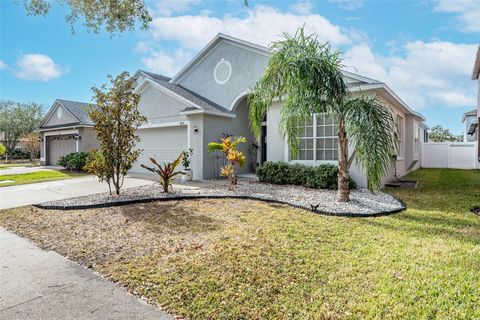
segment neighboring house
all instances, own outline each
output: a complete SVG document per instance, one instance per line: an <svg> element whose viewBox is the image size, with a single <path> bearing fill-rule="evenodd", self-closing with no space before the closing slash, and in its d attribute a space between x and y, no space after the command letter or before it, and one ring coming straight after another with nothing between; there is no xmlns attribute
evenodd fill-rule
<svg viewBox="0 0 480 320"><path fill-rule="evenodd" d="M476 134L477 138L477 161L478 159L477 167L480 167L480 142L478 138L480 136L478 132L479 132L480 118L480 45L477 51L477 52L477 53L472 76L472 80L476 80L478 83L478 89L477 96L478 94L477 107L477 125L470 128L470 132L468 133L472 135Z"/></svg>
<svg viewBox="0 0 480 320"><path fill-rule="evenodd" d="M305 124L300 141L300 152L297 158L292 158L286 141L280 132L279 121L281 102L276 102L266 114L259 142L252 134L249 124L247 98L250 88L263 74L268 64L270 49L222 34L218 35L208 44L181 70L172 78L141 70L135 72L136 92L140 93L139 111L147 117L147 122L137 130L141 140L138 146L142 154L130 171L130 175L151 175L139 165L148 164L151 156L159 162L173 161L184 149L193 148L191 166L195 179L209 179L218 177L219 168L224 164L221 154L207 152L207 143L218 140L226 133L246 137L247 143L239 145L238 149L247 156L247 164L238 170L239 174L253 173L255 165L268 160L294 162L312 165L337 163L337 131L333 118L322 114L314 116ZM385 83L349 72L343 72L349 89L353 94L376 96L392 110L400 138L396 167L384 181L393 179L394 172L401 176L420 167L422 144L428 140L424 116L413 110L394 93ZM57 99L39 127L42 141L41 161L45 164L55 164L61 154L78 151L89 151L98 145L86 111L90 104ZM351 168L351 176L361 187L366 185L366 175L354 163Z"/></svg>
<svg viewBox="0 0 480 320"><path fill-rule="evenodd" d="M93 123L89 118L87 113L89 108L95 108L95 105L79 102L57 99L52 106L40 124L38 131L40 136L40 161L42 165L56 165L59 158L63 155L74 152L90 151L98 146L98 144L93 129Z"/></svg>
<svg viewBox="0 0 480 320"><path fill-rule="evenodd" d="M462 117L462 121L465 125L465 131L463 141L466 142L472 142L477 141L477 128L478 122L477 109L475 109L468 112L464 113Z"/></svg>
<svg viewBox="0 0 480 320"><path fill-rule="evenodd" d="M264 121L260 141L255 139L249 128L247 97L250 88L264 73L271 53L268 48L225 35L219 34L208 44L182 69L172 78L140 70L134 76L137 82L137 92L141 93L139 111L148 118L148 122L139 129L141 141L138 148L143 149L143 154L131 170L130 174L148 174L139 164L149 164L148 158L153 157L160 161L170 161L177 157L181 151L190 147L194 150L191 165L195 179L209 179L218 176L218 169L222 164L221 158L217 155L207 152L207 144L211 141L217 141L225 133L246 137L248 143L239 146L240 151L244 152L247 157L247 164L239 170L239 174L253 172L252 163L262 162L266 160L296 162L312 165L327 163L337 164L337 140L336 125L333 119L327 115L317 115L306 123L301 138L299 158L293 159L286 142L280 131L279 120L281 102L276 102L268 112ZM422 115L414 111L404 102L384 83L362 76L348 72L343 72L349 88L354 94L375 95L392 110L400 135L399 153L396 164L397 175L402 176L420 166L421 152L421 144L425 141L427 128ZM366 186L366 175L354 164L351 169L352 178L361 186ZM256 159L253 158L255 146L259 146ZM392 179L393 172L384 180Z"/></svg>

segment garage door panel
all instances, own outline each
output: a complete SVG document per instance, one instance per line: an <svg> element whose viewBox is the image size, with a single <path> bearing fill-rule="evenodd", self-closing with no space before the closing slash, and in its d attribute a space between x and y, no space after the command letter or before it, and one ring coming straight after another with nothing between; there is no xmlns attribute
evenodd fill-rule
<svg viewBox="0 0 480 320"><path fill-rule="evenodd" d="M141 139L137 146L137 147L143 151L139 158L131 170L131 172L147 173L147 171L140 166L142 164L151 165L149 158L152 157L159 163L170 162L176 159L183 150L187 149L187 131L186 126L178 126L174 127L156 128L139 130L139 135Z"/></svg>
<svg viewBox="0 0 480 320"><path fill-rule="evenodd" d="M67 136L49 136L47 142L47 148L48 152L47 163L49 165L57 165L58 159L62 156L76 151L76 141L73 135L69 135Z"/></svg>

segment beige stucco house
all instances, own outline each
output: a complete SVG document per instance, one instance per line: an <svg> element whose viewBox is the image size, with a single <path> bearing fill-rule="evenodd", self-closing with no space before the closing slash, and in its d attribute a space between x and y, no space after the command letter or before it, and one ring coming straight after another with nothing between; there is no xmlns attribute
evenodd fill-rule
<svg viewBox="0 0 480 320"><path fill-rule="evenodd" d="M222 162L221 155L207 152L207 143L218 140L223 134L230 134L246 137L247 143L238 147L247 157L247 164L238 170L240 174L253 172L254 164L268 160L304 163L308 165L337 164L337 134L335 121L327 115L312 115L311 121L306 123L302 137L299 157L292 158L287 144L280 131L279 120L281 102L277 102L268 112L263 123L262 134L259 140L254 137L249 128L247 97L250 88L264 74L270 55L268 48L225 35L220 33L209 43L182 69L172 78L141 70L135 73L136 91L141 94L138 110L149 119L138 131L141 140L138 147L144 151L130 171L130 175L146 175L151 174L139 165L149 163L149 156L161 161L172 161L186 148L194 149L191 165L195 179L208 179L216 177ZM344 71L344 76L350 90L357 95L375 95L390 108L397 123L400 139L396 168L397 175L401 176L420 167L421 152L426 130L423 116L415 111L384 83L356 74ZM51 163L57 158L58 148L81 151L86 151L96 144L91 138L91 123L78 114L85 104L79 104L74 108L63 100L57 100L47 115L40 129L43 135L42 159L46 163ZM350 172L353 178L361 187L366 185L365 173L353 165ZM65 137L64 145L58 147L60 137ZM392 171L385 181L393 179L394 169ZM59 118L58 108L66 109Z"/></svg>
<svg viewBox="0 0 480 320"><path fill-rule="evenodd" d="M88 152L97 147L98 145L93 129L93 124L88 115L88 109L96 106L86 103L57 99L53 104L42 121L38 130L40 138L40 161L42 165L56 165L59 158L63 155L74 152Z"/></svg>

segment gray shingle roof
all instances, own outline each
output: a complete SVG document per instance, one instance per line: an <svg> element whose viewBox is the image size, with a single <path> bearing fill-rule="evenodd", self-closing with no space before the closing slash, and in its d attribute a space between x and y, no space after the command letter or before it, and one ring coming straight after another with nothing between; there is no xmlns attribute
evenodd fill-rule
<svg viewBox="0 0 480 320"><path fill-rule="evenodd" d="M174 84L169 82L171 78L161 75L141 70L138 70L142 73L147 76L158 84L179 95L202 108L209 111L233 114L231 111L202 96L197 93L190 90L180 85ZM186 108L185 111L192 110L191 108Z"/></svg>
<svg viewBox="0 0 480 320"><path fill-rule="evenodd" d="M74 101L59 99L57 99L58 102L69 111L79 120L79 124L93 125L93 123L89 117L88 114L88 109L91 107L95 108L98 107L94 104Z"/></svg>

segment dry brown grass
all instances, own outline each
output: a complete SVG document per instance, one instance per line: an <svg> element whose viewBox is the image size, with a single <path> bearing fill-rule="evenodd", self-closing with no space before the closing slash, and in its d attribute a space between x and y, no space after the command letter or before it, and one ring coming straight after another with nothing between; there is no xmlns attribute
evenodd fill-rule
<svg viewBox="0 0 480 320"><path fill-rule="evenodd" d="M412 176L422 182L419 190L396 190L397 195L406 201L409 208L405 212L387 217L358 219L322 216L284 206L241 200L199 200L156 202L111 208L76 211L50 211L29 207L0 211L0 224L22 236L28 237L43 248L54 250L92 268L173 314L192 319L452 319L480 319L480 218L468 210L479 203L480 171L419 170Z"/></svg>
<svg viewBox="0 0 480 320"><path fill-rule="evenodd" d="M209 245L212 238L221 237L222 230L225 226L240 222L240 214L255 205L264 205L253 201L234 201L220 200L216 201L200 200L186 201L155 202L117 207L73 211L45 210L29 206L7 210L0 212L0 224L18 235L29 238L46 250L53 250L85 265L95 267L108 262L122 261L154 253L162 253L162 255L170 255L178 253L187 248L202 248Z"/></svg>

